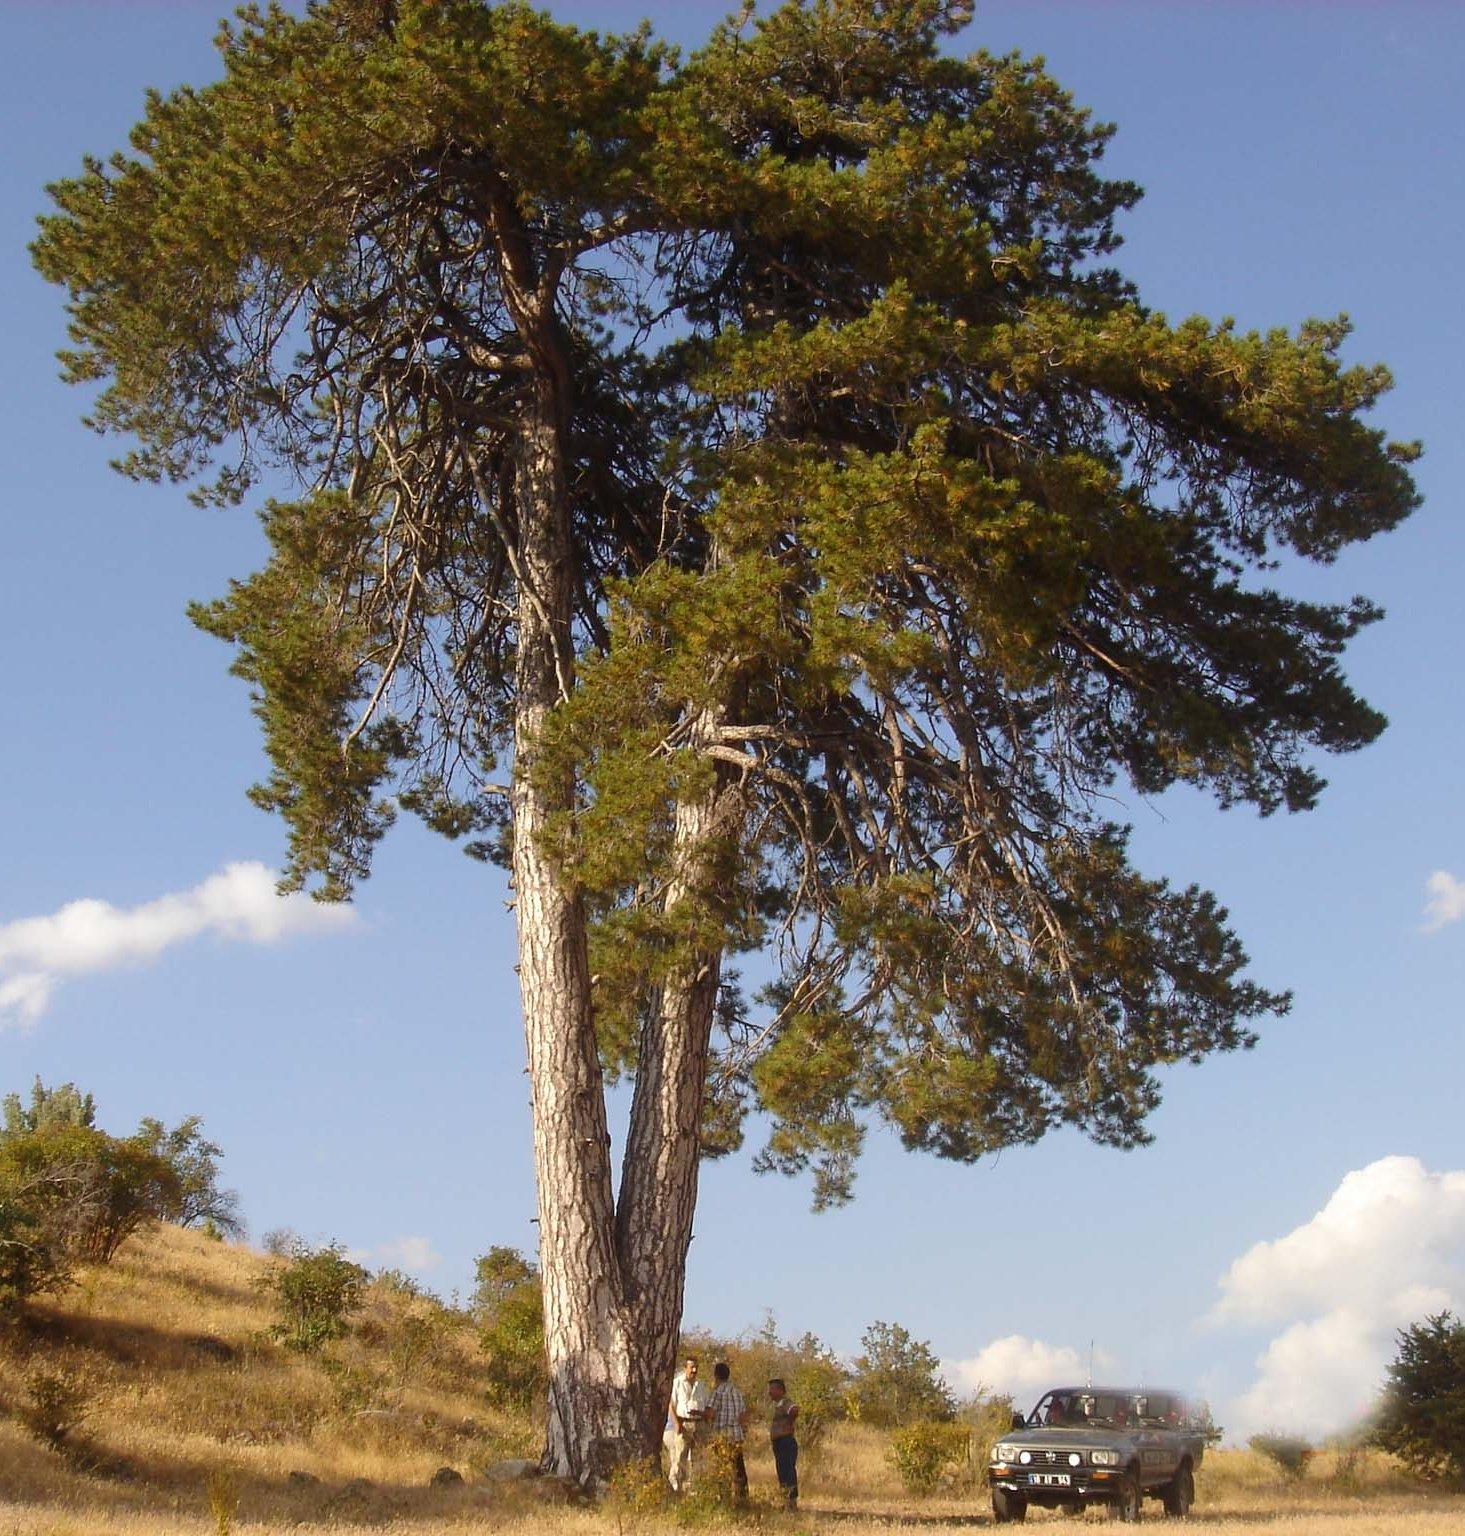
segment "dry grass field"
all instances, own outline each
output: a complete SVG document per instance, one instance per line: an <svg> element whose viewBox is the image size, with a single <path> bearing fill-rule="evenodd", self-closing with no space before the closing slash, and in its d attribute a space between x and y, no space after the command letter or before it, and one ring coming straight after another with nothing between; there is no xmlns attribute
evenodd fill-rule
<svg viewBox="0 0 1465 1536"><path fill-rule="evenodd" d="M131 1241L110 1268L87 1271L78 1286L0 1336L0 1536L152 1536L389 1531L404 1536L499 1531L508 1536L675 1536L676 1531L710 1523L786 1536L860 1536L988 1523L986 1497L980 1486L955 1487L924 1501L907 1497L885 1459L885 1435L860 1425L841 1426L803 1469L805 1501L795 1517L774 1509L772 1461L755 1435L748 1460L755 1504L738 1521L684 1506L671 1514L547 1504L539 1484L489 1482L482 1471L497 1460L532 1453L532 1431L522 1421L486 1406L484 1372L472 1327L452 1313L384 1286L373 1287L355 1334L320 1358L294 1356L264 1337L270 1312L256 1285L270 1259L170 1228ZM1222 1451L1207 1457L1191 1525L1240 1536L1465 1536L1465 1497L1421 1490L1381 1457L1318 1456L1296 1483L1249 1451ZM88 1408L67 1456L45 1448L20 1423L38 1369L80 1382ZM464 1481L435 1487L432 1476L446 1466ZM1031 1525L1056 1525L1060 1517L1034 1511Z"/></svg>

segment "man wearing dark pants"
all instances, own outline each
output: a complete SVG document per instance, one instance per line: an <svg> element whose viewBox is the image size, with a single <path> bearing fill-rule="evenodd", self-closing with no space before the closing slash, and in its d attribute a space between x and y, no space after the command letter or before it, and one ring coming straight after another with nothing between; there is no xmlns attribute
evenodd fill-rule
<svg viewBox="0 0 1465 1536"><path fill-rule="evenodd" d="M798 1483L797 1472L798 1444L794 1430L799 1408L788 1398L784 1380L775 1377L768 1382L771 1405L770 1434L778 1481L788 1509L796 1509L798 1500Z"/></svg>

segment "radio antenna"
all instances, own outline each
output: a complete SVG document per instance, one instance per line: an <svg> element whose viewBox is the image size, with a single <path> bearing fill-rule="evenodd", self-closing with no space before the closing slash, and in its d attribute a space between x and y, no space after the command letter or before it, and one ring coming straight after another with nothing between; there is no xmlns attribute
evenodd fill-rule
<svg viewBox="0 0 1465 1536"><path fill-rule="evenodd" d="M1089 1354L1087 1387L1091 1389L1093 1384L1093 1368L1094 1342L1091 1337Z"/></svg>

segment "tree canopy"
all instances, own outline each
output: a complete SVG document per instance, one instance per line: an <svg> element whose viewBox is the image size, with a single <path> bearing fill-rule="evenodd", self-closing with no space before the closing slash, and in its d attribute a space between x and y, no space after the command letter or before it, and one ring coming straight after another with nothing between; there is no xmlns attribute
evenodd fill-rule
<svg viewBox="0 0 1465 1536"><path fill-rule="evenodd" d="M1384 724L1343 678L1340 656L1376 607L1298 599L1281 586L1294 561L1326 562L1412 510L1411 445L1391 442L1365 419L1390 382L1383 367L1345 364L1346 319L1259 334L1154 312L1116 266L1117 220L1140 193L1100 171L1109 135L1033 60L950 47L971 16L964 0L799 0L728 21L686 57L641 31L603 36L516 3L316 0L300 15L246 6L221 34L222 79L148 100L130 148L53 187L35 259L70 294L69 378L99 386L91 422L131 439L127 474L190 482L205 501L262 497L269 562L194 617L237 650L272 766L254 798L289 824L292 883L345 898L400 809L514 869L535 1092L594 1093L601 1070L639 1084L618 1214L601 1159L553 1209L588 1201L621 1259L688 1238L696 1158L736 1146L752 1107L772 1126L760 1166L814 1172L817 1203L845 1198L867 1123L889 1122L908 1146L967 1161L1066 1123L1119 1147L1143 1142L1162 1065L1245 1046L1286 997L1257 985L1216 898L1136 871L1116 804L1185 783L1265 813L1308 809L1323 787L1314 754L1361 748ZM684 1119L684 1094L702 1120L672 1200L657 1147ZM538 1123L540 1170L580 1167L545 1112ZM728 960L741 954L760 983L744 991ZM550 1336L561 1310L545 1259ZM573 1136L600 1142L600 1111Z"/></svg>

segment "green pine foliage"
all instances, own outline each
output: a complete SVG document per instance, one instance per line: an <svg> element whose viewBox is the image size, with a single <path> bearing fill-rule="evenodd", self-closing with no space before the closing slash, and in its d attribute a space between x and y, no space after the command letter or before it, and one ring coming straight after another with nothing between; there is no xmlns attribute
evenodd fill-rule
<svg viewBox="0 0 1465 1536"><path fill-rule="evenodd" d="M220 33L221 80L148 98L128 148L53 186L34 259L70 296L66 377L97 388L91 424L127 439L126 474L191 482L201 499L237 503L282 471L300 488L261 509L270 560L193 617L235 649L271 762L254 798L288 823L291 884L343 899L402 809L486 858L507 856L518 633L518 456L524 400L548 377L565 404L560 439L577 588L574 654L556 657L565 695L536 746L537 771L576 788L547 838L586 916L600 1050L608 1075L635 1072L643 1024L689 958L756 954L772 981L745 998L728 967L705 1101L707 1151L731 1150L755 1108L772 1128L758 1167L813 1172L816 1204L846 1199L868 1123L885 1121L909 1147L968 1162L1067 1124L1115 1147L1143 1144L1162 1066L1249 1046L1288 998L1259 985L1216 897L1136 871L1113 804L1183 783L1262 814L1311 808L1323 787L1317 755L1361 749L1385 722L1345 681L1340 658L1377 608L1291 596L1288 576L1395 526L1414 508L1413 444L1390 442L1367 418L1390 383L1386 369L1344 361L1345 318L1264 333L1155 313L1117 266L1118 223L1140 192L1101 169L1109 135L1034 60L952 48L971 11L963 0L798 0L726 23L684 58L649 35L588 33L517 2L313 0L301 14L249 5ZM676 807L711 797L715 829L673 880ZM555 300L554 337L519 333L514 293L526 281Z"/></svg>
<svg viewBox="0 0 1465 1536"><path fill-rule="evenodd" d="M1402 1459L1417 1475L1432 1479L1465 1480L1465 1322L1446 1310L1402 1330L1398 1333L1398 1350L1387 1377L1373 1433L1375 1443Z"/></svg>

